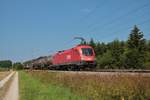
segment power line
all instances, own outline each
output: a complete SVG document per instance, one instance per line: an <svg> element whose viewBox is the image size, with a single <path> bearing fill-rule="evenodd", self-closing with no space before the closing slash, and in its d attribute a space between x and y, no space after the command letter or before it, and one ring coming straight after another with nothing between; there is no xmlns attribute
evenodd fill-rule
<svg viewBox="0 0 150 100"><path fill-rule="evenodd" d="M145 13L144 14L142 14L142 16L140 16L141 19L144 18L145 15ZM121 23L118 25L117 26L121 26L124 25L125 23ZM106 27L107 28L107 30L112 30L112 27L110 28L110 27ZM149 13L149 12L148 12ZM116 26L115 26L116 27Z"/></svg>
<svg viewBox="0 0 150 100"><path fill-rule="evenodd" d="M109 23L105 23L105 24L101 26L104 27L108 25L112 24L117 21L120 21L118 20L124 17L128 17L127 16L136 12L150 5L150 3L146 3L148 4L145 4L132 10L133 11L130 11L127 13L114 19L113 20L108 22ZM97 27L95 28L94 28L91 30L89 31L91 32L99 28ZM97 23L97 25L98 25L98 24Z"/></svg>
<svg viewBox="0 0 150 100"><path fill-rule="evenodd" d="M89 25L88 26L89 29L90 27L94 26L94 24L98 25L95 23L98 23L98 20L97 22ZM114 9L117 10L119 9L119 11L122 7L121 5L121 7ZM107 16L102 17L104 18L109 17L111 15ZM117 13L117 11L116 12L115 10L113 14Z"/></svg>
<svg viewBox="0 0 150 100"><path fill-rule="evenodd" d="M139 25L140 26L145 24L149 22L150 22L150 19L146 19L148 20L145 20L135 25ZM113 36L110 34L115 34L113 33L118 34L120 32L117 31L113 31L115 32L110 32L112 33L108 34L107 39L108 37L109 36ZM131 27L126 27L121 30L122 31L123 30L127 30L132 28L134 26L129 26ZM104 37L102 38L107 38L105 37Z"/></svg>
<svg viewBox="0 0 150 100"><path fill-rule="evenodd" d="M144 21L137 24L135 25L140 25L140 26L145 24L149 22L150 22L150 19L146 20L144 20ZM125 29L123 30L132 28L130 25L130 27L124 28ZM113 32L116 33L120 33L118 32Z"/></svg>
<svg viewBox="0 0 150 100"><path fill-rule="evenodd" d="M84 20L85 20L94 13L96 12L96 10L104 6L105 5L105 1L107 0L103 0L103 1L100 6L99 4L97 5L96 6L96 7L86 15L84 16L80 19L79 20L80 22Z"/></svg>

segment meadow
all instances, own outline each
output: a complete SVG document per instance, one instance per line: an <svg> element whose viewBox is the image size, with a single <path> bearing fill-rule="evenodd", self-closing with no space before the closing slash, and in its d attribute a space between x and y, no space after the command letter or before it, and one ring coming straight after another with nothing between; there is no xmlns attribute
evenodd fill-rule
<svg viewBox="0 0 150 100"><path fill-rule="evenodd" d="M51 84L52 86L61 87L69 89L70 92L81 97L86 97L86 100L150 100L150 76L146 76L139 74L120 74L122 73L116 74L90 74L70 73L56 72L40 71L27 71L28 75L33 78L37 80L42 83L49 85ZM40 83L36 83L36 85L38 84ZM63 95L64 94L60 95L63 96ZM82 98L80 99L85 99L83 98ZM32 85L31 88L33 87Z"/></svg>
<svg viewBox="0 0 150 100"><path fill-rule="evenodd" d="M69 88L64 87L60 86L56 86L52 84L41 81L41 78L43 77L37 77L33 76L32 78L31 74L28 74L24 72L19 72L19 88L20 100L87 100L83 97L75 95L71 92ZM37 72L36 74L38 74Z"/></svg>

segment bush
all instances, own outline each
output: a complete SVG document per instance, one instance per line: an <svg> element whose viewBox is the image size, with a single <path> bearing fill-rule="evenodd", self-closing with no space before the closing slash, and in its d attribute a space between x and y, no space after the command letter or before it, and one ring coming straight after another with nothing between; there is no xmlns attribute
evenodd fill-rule
<svg viewBox="0 0 150 100"><path fill-rule="evenodd" d="M137 49L132 49L134 50L128 50L126 54L125 65L126 63L125 68L126 68L129 69L127 68L139 69L143 69L144 58L143 58L142 54L139 53Z"/></svg>
<svg viewBox="0 0 150 100"><path fill-rule="evenodd" d="M23 65L19 62L13 64L13 69L18 70L19 70L23 69Z"/></svg>
<svg viewBox="0 0 150 100"><path fill-rule="evenodd" d="M149 69L150 71L150 62L145 62L144 65L144 69Z"/></svg>
<svg viewBox="0 0 150 100"><path fill-rule="evenodd" d="M107 68L111 67L112 61L112 56L110 51L107 51L107 52L102 55L103 56L99 55L97 58L97 62L98 66L100 69Z"/></svg>

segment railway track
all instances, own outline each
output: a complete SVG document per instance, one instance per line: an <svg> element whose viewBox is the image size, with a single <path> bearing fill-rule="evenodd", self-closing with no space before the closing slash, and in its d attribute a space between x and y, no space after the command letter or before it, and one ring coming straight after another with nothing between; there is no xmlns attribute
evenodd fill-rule
<svg viewBox="0 0 150 100"><path fill-rule="evenodd" d="M56 70L49 70L49 71L62 72L97 72L95 73L102 72L112 72L116 73L114 72L127 73L150 73L150 70L91 70L93 71L88 70L76 71L70 71Z"/></svg>
<svg viewBox="0 0 150 100"><path fill-rule="evenodd" d="M99 76L103 75L101 76L105 75L103 76L108 75L112 76L115 75L127 75L136 76L140 76L138 75L145 77L149 77L150 79L150 70L104 70L90 71L62 71L58 70L60 71L56 70L48 70L48 72L58 72L56 73L60 72L58 73L74 74L89 75L99 75L97 76L101 75Z"/></svg>
<svg viewBox="0 0 150 100"><path fill-rule="evenodd" d="M106 74L106 76L110 75L109 76L119 75L123 75L127 76L125 75L129 76L127 75L134 76L139 76L146 77L150 78L150 70L114 70L110 69L112 70L108 69L110 70L103 70L89 71L84 71L86 70L82 71L70 71L56 70L31 70L34 71L42 71L49 72L60 73L69 74L73 74L88 75L105 76Z"/></svg>
<svg viewBox="0 0 150 100"><path fill-rule="evenodd" d="M98 70L100 69L96 70L91 71L93 72L122 72L126 73L126 72L139 73L150 73L150 70L140 70L142 69L136 70L125 70L115 69L111 69L105 70L107 69L103 70L105 69Z"/></svg>
<svg viewBox="0 0 150 100"><path fill-rule="evenodd" d="M114 69L100 69L94 70L96 69L92 70L87 70L73 71L59 70L50 70L47 69L43 70L44 71L48 71L61 72L116 72L129 73L127 72L136 73L150 73L150 70L142 70L140 69L136 70L138 69L134 70L128 70ZM33 71L43 71L41 70L39 69L35 70L35 69Z"/></svg>

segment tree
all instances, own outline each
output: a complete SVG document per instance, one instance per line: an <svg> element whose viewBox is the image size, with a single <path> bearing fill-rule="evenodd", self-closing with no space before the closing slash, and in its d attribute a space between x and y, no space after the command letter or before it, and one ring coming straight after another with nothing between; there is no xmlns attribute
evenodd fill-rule
<svg viewBox="0 0 150 100"><path fill-rule="evenodd" d="M145 44L146 42L144 38L142 37L144 36L142 32L140 32L140 28L139 30L137 26L134 26L134 28L131 32L131 33L127 42L127 45L129 49L136 49L140 52L141 52L145 51L146 47L145 49Z"/></svg>
<svg viewBox="0 0 150 100"><path fill-rule="evenodd" d="M86 45L87 44L86 41L81 41L80 44L82 45Z"/></svg>
<svg viewBox="0 0 150 100"><path fill-rule="evenodd" d="M103 55L105 53L107 49L105 43L102 42L102 43L99 42L97 43L96 44L95 50L96 56Z"/></svg>
<svg viewBox="0 0 150 100"><path fill-rule="evenodd" d="M121 63L121 56L124 52L124 48L122 44L119 40L113 40L115 41L111 42L110 49L111 47L110 51L111 49L112 60L113 58L112 66L115 68L121 68L122 64Z"/></svg>
<svg viewBox="0 0 150 100"><path fill-rule="evenodd" d="M0 61L0 67L3 68L11 68L12 66L12 61L10 60L2 60L4 61Z"/></svg>
<svg viewBox="0 0 150 100"><path fill-rule="evenodd" d="M98 67L101 69L107 69L111 68L112 70L112 60L113 62L111 53L108 49L108 51L102 55L99 55L96 60L97 60Z"/></svg>
<svg viewBox="0 0 150 100"><path fill-rule="evenodd" d="M146 69L150 69L150 40L147 40L146 43L146 51L145 49L146 55L146 59L144 65L145 70Z"/></svg>
<svg viewBox="0 0 150 100"><path fill-rule="evenodd" d="M122 61L124 50L124 43L122 40L120 43L120 41L116 39L117 40L115 40L111 42L106 45L97 44L96 46L97 54L99 54L97 58L99 58L97 59L101 61L98 61L98 62L101 67L104 66L102 67L106 66L110 66L108 68L118 69L122 68Z"/></svg>
<svg viewBox="0 0 150 100"><path fill-rule="evenodd" d="M92 37L89 43L89 45L93 47L95 50L96 44L93 39Z"/></svg>
<svg viewBox="0 0 150 100"><path fill-rule="evenodd" d="M19 70L23 69L23 65L19 62L17 62L13 64L13 69Z"/></svg>
<svg viewBox="0 0 150 100"><path fill-rule="evenodd" d="M126 63L125 67L128 68L143 68L143 66L145 58L145 39L143 37L143 33L141 32L140 31L137 26L134 26L134 28L131 32L127 41L127 47L126 56L125 63Z"/></svg>

